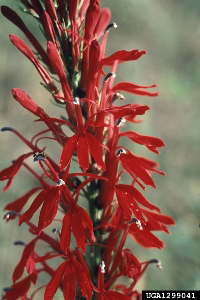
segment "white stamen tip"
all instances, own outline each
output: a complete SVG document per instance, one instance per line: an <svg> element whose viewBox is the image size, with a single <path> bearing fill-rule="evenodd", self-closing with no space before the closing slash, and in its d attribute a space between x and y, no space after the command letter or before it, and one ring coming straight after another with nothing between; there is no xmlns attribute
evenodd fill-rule
<svg viewBox="0 0 200 300"><path fill-rule="evenodd" d="M126 154L126 150L122 148L120 148L117 152L117 156L120 156L122 154Z"/></svg>
<svg viewBox="0 0 200 300"><path fill-rule="evenodd" d="M74 99L74 103L75 105L79 105L80 104L79 99L80 98L76 97Z"/></svg>
<svg viewBox="0 0 200 300"><path fill-rule="evenodd" d="M103 261L100 262L101 273L105 273L105 262Z"/></svg>
<svg viewBox="0 0 200 300"><path fill-rule="evenodd" d="M65 182L61 179L60 178L57 182L56 186L60 186L65 184Z"/></svg>

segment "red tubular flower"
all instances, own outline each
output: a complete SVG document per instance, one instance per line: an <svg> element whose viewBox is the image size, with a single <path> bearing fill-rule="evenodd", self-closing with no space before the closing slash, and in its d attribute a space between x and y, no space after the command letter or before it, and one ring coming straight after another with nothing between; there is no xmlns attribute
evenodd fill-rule
<svg viewBox="0 0 200 300"><path fill-rule="evenodd" d="M92 221L87 212L81 207L76 204L75 204L74 200L66 187L64 187L64 193L68 201L69 207L70 207L68 211L66 213L63 219L63 224L61 232L60 240L60 244L63 251L66 252L66 250L70 247L71 233L71 229L76 239L77 245L82 249L83 253L85 253L86 247L86 237L90 240L92 241L93 231L93 226Z"/></svg>
<svg viewBox="0 0 200 300"><path fill-rule="evenodd" d="M111 18L111 14L110 9L106 7L106 8L101 9L99 16L98 21L94 30L94 37L95 37L99 38L100 36L106 28Z"/></svg>
<svg viewBox="0 0 200 300"><path fill-rule="evenodd" d="M132 131L126 131L128 132L124 132L120 133L120 138L121 136L125 136L127 137L134 142L138 144L140 144L146 146L149 150L158 154L159 154L159 150L158 152L157 148L166 146L165 145L164 142L158 138L150 136L142 135Z"/></svg>
<svg viewBox="0 0 200 300"><path fill-rule="evenodd" d="M6 6L1 6L1 11L4 16L13 23L20 29L21 29L26 36L29 40L33 46L39 54L45 63L49 65L49 61L48 57L46 53L40 44L37 40L29 30L26 26L22 20L13 10Z"/></svg>
<svg viewBox="0 0 200 300"><path fill-rule="evenodd" d="M112 65L116 60L120 62L131 61L131 60L135 60L139 59L142 55L146 54L146 51L139 51L138 49L130 51L122 50L116 52L110 56L106 58L101 59L100 64L101 66L108 65Z"/></svg>
<svg viewBox="0 0 200 300"><path fill-rule="evenodd" d="M14 88L12 91L13 96L15 100L16 100L25 108L35 115L41 118L47 116L42 108L37 105L25 92L17 88Z"/></svg>
<svg viewBox="0 0 200 300"><path fill-rule="evenodd" d="M87 132L86 133L87 125L86 123L84 127L83 125L82 116L79 103L75 104L76 113L76 117L78 125L78 129L76 134L69 138L62 151L60 159L60 167L62 171L71 160L71 158L77 146L77 153L80 167L81 166L84 172L87 170L89 166L89 156L88 158L89 152L90 152L97 164L102 170L105 170L105 164L102 159L102 152L101 145L95 137L91 134ZM78 99L75 101L79 101Z"/></svg>
<svg viewBox="0 0 200 300"><path fill-rule="evenodd" d="M37 280L37 275L36 264L34 260L34 250L37 239L36 237L34 240L33 240L28 244L25 247L20 261L16 267L13 274L13 279L12 277L14 284L23 274L25 266L27 271L30 275L31 280L35 285Z"/></svg>
<svg viewBox="0 0 200 300"><path fill-rule="evenodd" d="M60 199L61 187L59 186L50 186L42 191L35 199L34 201L27 211L23 214L21 216L19 220L19 225L30 220L35 212L38 210L42 204L42 208L40 214L38 225L38 234L40 234L42 230L52 223L57 213L59 201Z"/></svg>
<svg viewBox="0 0 200 300"><path fill-rule="evenodd" d="M56 44L56 36L52 21L51 20L51 19L48 13L44 10L42 14L42 21L44 29L49 39L52 43Z"/></svg>
<svg viewBox="0 0 200 300"><path fill-rule="evenodd" d="M5 206L4 210L8 210L18 212L20 212L31 196L39 190L42 188L40 187L36 187L32 189L26 193L26 194L12 202Z"/></svg>
<svg viewBox="0 0 200 300"><path fill-rule="evenodd" d="M21 167L23 163L23 161L31 155L33 154L33 152L29 152L29 153L21 155L11 166L5 169L0 172L0 181L8 180L8 182L6 186L4 187L3 192L7 191L10 187L14 178L14 177L17 173Z"/></svg>
<svg viewBox="0 0 200 300"><path fill-rule="evenodd" d="M155 188L156 188L155 184L149 174L149 172L156 172L161 175L165 175L165 173L154 168L154 164L152 167L152 161L146 159L146 158L137 156L132 154L130 151L126 152L126 149L119 154L119 159L124 169L135 179L138 177L147 185L149 185Z"/></svg>
<svg viewBox="0 0 200 300"><path fill-rule="evenodd" d="M34 9L39 16L43 15L42 14L43 8L41 2L40 4L40 0L30 0L30 2L31 2Z"/></svg>
<svg viewBox="0 0 200 300"><path fill-rule="evenodd" d="M30 288L32 280L32 275L29 275L22 280L18 282L13 284L6 292L2 299L11 300L16 300L20 298L18 297L22 297L19 299L25 299Z"/></svg>
<svg viewBox="0 0 200 300"><path fill-rule="evenodd" d="M32 51L20 38L13 34L11 34L10 37L12 43L28 58L34 65L44 81L51 89L53 87L53 83L52 85L53 80L52 79L48 73L41 64ZM54 91L58 91L57 90L54 86Z"/></svg>
<svg viewBox="0 0 200 300"><path fill-rule="evenodd" d="M112 90L116 92L119 91L123 91L137 95L142 96L146 96L153 97L158 96L158 92L151 92L143 90L142 88L153 88L157 85L147 86L142 86L138 85L128 82L122 82L115 85Z"/></svg>
<svg viewBox="0 0 200 300"><path fill-rule="evenodd" d="M104 289L104 270L102 270L102 266L99 267L98 278L98 287L97 300L115 300L115 299L119 300L123 299L124 300L129 300L132 299L127 296L117 292L113 291L109 291ZM100 262L103 263L105 262Z"/></svg>
<svg viewBox="0 0 200 300"><path fill-rule="evenodd" d="M86 272L80 262L78 262L74 254L71 250L68 250L68 259L61 264L55 272L55 273L48 285L47 285L44 296L44 300L51 300L56 292L62 280L62 278L64 279L63 286L64 286L63 291L64 299L75 299L76 293L76 285L75 280L77 280L78 284L80 287L82 295L87 299L91 299L92 295L92 290Z"/></svg>

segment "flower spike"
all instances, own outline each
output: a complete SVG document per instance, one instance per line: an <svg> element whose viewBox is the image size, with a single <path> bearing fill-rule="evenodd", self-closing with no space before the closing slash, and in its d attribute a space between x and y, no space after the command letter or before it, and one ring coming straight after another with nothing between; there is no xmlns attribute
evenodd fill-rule
<svg viewBox="0 0 200 300"><path fill-rule="evenodd" d="M45 40L41 41L31 32L18 14L6 6L1 7L2 14L22 31L36 51L35 53L19 36L11 34L10 39L13 45L33 64L43 81L42 85L50 94L54 102L54 109L46 108L54 114L48 116L39 98L35 101L19 88L12 88L13 98L21 105L21 109L36 116L37 127L43 123L48 127L33 133L32 138L28 139L13 127L2 127L1 132L10 131L18 137L18 145L22 142L31 149L29 153L23 153L7 167L0 171L0 181L8 180L3 192L8 190L21 167L25 167L27 176L31 175L39 183L27 189L24 193L6 204L4 219L11 224L17 217L19 226L26 222L28 233L34 237L23 241L15 239L14 245L22 245L22 254L13 272L13 283L10 288L4 289L3 299L11 300L24 299L32 299L45 286L43 300L52 300L59 288L64 299L73 300L77 299L120 300L142 299L141 291L135 286L151 263L155 263L158 268L162 269L159 259L141 260L125 245L129 235L132 239L132 243L136 243L147 250L153 248L164 249L164 242L155 235L158 230L170 234L168 227L175 224L174 220L161 212L160 208L149 201L145 195L146 186L156 188L154 181L154 173L165 175L156 162L133 152L134 144L138 144L157 154L165 145L162 139L132 131L132 125L141 122L140 116L144 116L151 107L139 103L139 97L157 97L156 85L141 85L127 81L114 83L118 66L122 63L135 62L148 52L144 50L133 49L129 50L121 49L107 56L106 46L110 29L117 28L116 23L112 22L110 8L101 8L100 0L21 0L22 10L30 17L37 19ZM129 278L129 285L120 284L120 279L123 275ZM123 92L135 95L132 103L128 103L129 97L124 97ZM41 273L46 273L44 286L40 285ZM38 255L37 249L41 240L44 244ZM61 117L56 107L64 108ZM47 50L43 50L42 44L46 45ZM124 130L128 122L129 129ZM128 138L132 142L126 145ZM32 289L32 284L39 286ZM38 143L43 143L40 149ZM122 103L115 100L126 101ZM56 142L60 147L55 147Z"/></svg>

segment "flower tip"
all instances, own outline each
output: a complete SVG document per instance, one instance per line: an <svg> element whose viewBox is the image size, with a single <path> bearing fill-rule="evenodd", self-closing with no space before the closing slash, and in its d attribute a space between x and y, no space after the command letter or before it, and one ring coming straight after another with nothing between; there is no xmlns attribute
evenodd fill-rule
<svg viewBox="0 0 200 300"><path fill-rule="evenodd" d="M62 179L58 179L56 186L66 185L65 184L65 183Z"/></svg>
<svg viewBox="0 0 200 300"><path fill-rule="evenodd" d="M117 24L114 22L112 22L106 27L105 32L110 32L108 31L112 28L117 28Z"/></svg>
<svg viewBox="0 0 200 300"><path fill-rule="evenodd" d="M120 156L122 154L126 154L126 150L122 148L120 148L117 152L117 156Z"/></svg>
<svg viewBox="0 0 200 300"><path fill-rule="evenodd" d="M105 262L103 261L100 262L101 273L105 273Z"/></svg>
<svg viewBox="0 0 200 300"><path fill-rule="evenodd" d="M6 213L5 218L7 219L11 218L9 217L13 215L15 216L19 216L19 213L15 211L10 211Z"/></svg>
<svg viewBox="0 0 200 300"><path fill-rule="evenodd" d="M22 241L16 241L12 244L16 245L20 245L25 246L25 243Z"/></svg>
<svg viewBox="0 0 200 300"><path fill-rule="evenodd" d="M107 73L107 74L104 78L104 82L107 82L110 77L111 77L115 78L116 76L116 74L112 72L111 72Z"/></svg>
<svg viewBox="0 0 200 300"><path fill-rule="evenodd" d="M80 103L79 98L77 97L74 98L74 103L75 105L79 105Z"/></svg>
<svg viewBox="0 0 200 300"><path fill-rule="evenodd" d="M7 131L13 131L13 128L9 127L2 127L1 130L2 132Z"/></svg>
<svg viewBox="0 0 200 300"><path fill-rule="evenodd" d="M58 228L53 228L52 231L53 234L57 234L55 233L61 234L61 230Z"/></svg>
<svg viewBox="0 0 200 300"><path fill-rule="evenodd" d="M158 259L153 259L149 260L148 264L152 263L156 263L156 267L160 269L161 271L162 269L162 265L160 260Z"/></svg>

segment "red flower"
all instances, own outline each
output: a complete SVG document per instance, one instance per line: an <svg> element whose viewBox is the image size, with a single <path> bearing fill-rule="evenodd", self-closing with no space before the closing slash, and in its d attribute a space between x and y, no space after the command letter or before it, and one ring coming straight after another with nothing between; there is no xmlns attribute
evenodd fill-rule
<svg viewBox="0 0 200 300"><path fill-rule="evenodd" d="M86 247L85 239L87 238L92 242L94 242L93 229L93 224L91 219L86 211L81 207L74 203L74 200L69 192L65 186L64 188L64 192L69 204L70 208L66 213L63 219L63 223L61 233L60 239L60 243L61 247L64 252L70 247L71 234L71 230L72 230L78 246L82 249L83 253L85 253Z"/></svg>
<svg viewBox="0 0 200 300"><path fill-rule="evenodd" d="M34 250L37 239L36 237L34 240L33 240L28 244L25 247L20 261L16 267L13 274L13 278L12 278L14 283L22 276L24 271L24 268L25 266L27 271L30 275L31 281L35 284L36 284L37 276L36 264L35 261Z"/></svg>
<svg viewBox="0 0 200 300"><path fill-rule="evenodd" d="M140 144L146 146L149 150L158 154L159 154L159 150L158 152L157 148L166 146L165 145L164 142L160 139L155 137L143 135L137 133L132 131L127 131L119 134L120 138L121 136L125 136L127 137L134 142L138 144Z"/></svg>
<svg viewBox="0 0 200 300"><path fill-rule="evenodd" d="M118 151L119 155L119 159L123 167L136 181L138 183L137 177L138 177L147 185L149 185L155 188L156 188L155 184L152 179L149 173L151 172L155 172L161 175L165 175L165 173L154 168L154 167L158 164L154 162L143 157L140 157L133 154L129 151L123 150L124 149Z"/></svg>
<svg viewBox="0 0 200 300"><path fill-rule="evenodd" d="M42 207L40 213L38 225L38 235L45 228L51 224L55 217L57 213L62 187L63 186L56 185L58 186L50 186L42 191L35 199L27 211L23 214L21 216L19 220L19 225L30 220L35 212L38 210L41 205L42 205Z"/></svg>
<svg viewBox="0 0 200 300"><path fill-rule="evenodd" d="M0 181L3 181L8 179L7 185L4 187L3 192L7 191L10 187L14 178L14 177L17 173L21 167L23 163L23 161L31 155L33 154L33 152L29 152L29 153L21 155L17 160L15 160L13 164L9 167L5 169L0 172Z"/></svg>
<svg viewBox="0 0 200 300"><path fill-rule="evenodd" d="M63 277L63 291L64 299L68 299L72 300L75 299L76 295L76 280L81 290L82 296L87 298L85 299L91 299L92 295L92 289L90 283L88 279L87 272L82 265L77 259L74 253L70 250L69 249L67 253L68 255L68 259L61 264L55 272L54 275L51 280L48 284L46 288L44 296L44 300L52 300L54 295L56 292Z"/></svg>
<svg viewBox="0 0 200 300"><path fill-rule="evenodd" d="M34 47L41 57L43 61L49 65L49 61L48 57L46 53L39 42L29 30L23 21L19 16L18 14L8 7L6 6L1 6L1 11L4 16L13 23L20 29L22 30L22 31L26 36Z"/></svg>
<svg viewBox="0 0 200 300"><path fill-rule="evenodd" d="M18 282L13 284L6 292L2 299L9 300L16 300L20 298L21 299L25 299L27 298L27 294L30 288L32 280L32 275L30 275L26 277L25 278Z"/></svg>

